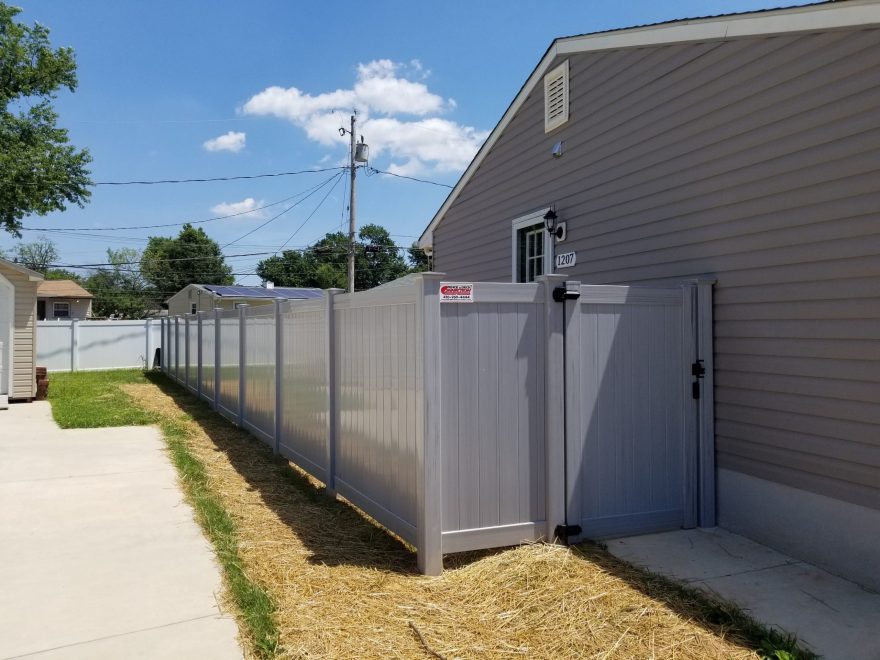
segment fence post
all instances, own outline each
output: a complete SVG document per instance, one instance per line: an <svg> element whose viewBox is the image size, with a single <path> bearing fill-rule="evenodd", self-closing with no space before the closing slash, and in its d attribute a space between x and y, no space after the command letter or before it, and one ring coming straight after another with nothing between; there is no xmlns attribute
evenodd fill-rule
<svg viewBox="0 0 880 660"><path fill-rule="evenodd" d="M417 291L416 318L417 336L417 358L420 362L417 369L423 397L420 426L417 430L416 452L417 516L417 558L419 570L425 575L439 575L443 569L442 538L442 493L441 408L441 331L439 289L443 273L423 273L416 281Z"/></svg>
<svg viewBox="0 0 880 660"><path fill-rule="evenodd" d="M215 353L214 360L214 382L212 408L218 411L220 398L221 378L221 323L220 308L214 308L214 320L215 336L214 349Z"/></svg>
<svg viewBox="0 0 880 660"><path fill-rule="evenodd" d="M186 316L184 316L184 341L185 345L184 350L185 361L184 380L184 384L188 389L189 385L189 374L191 361L190 350L190 328L191 324L190 319Z"/></svg>
<svg viewBox="0 0 880 660"><path fill-rule="evenodd" d="M174 378L180 383L179 372L180 359L179 343L179 315L174 316Z"/></svg>
<svg viewBox="0 0 880 660"><path fill-rule="evenodd" d="M556 540L556 527L566 523L567 473L565 439L566 430L565 407L565 350L563 329L567 320L565 304L553 300L553 289L565 285L565 275L544 275L536 279L544 285L544 322L545 334L544 399L545 471L546 509L546 538L552 542ZM573 282L573 286L580 286L580 282Z"/></svg>
<svg viewBox="0 0 880 660"><path fill-rule="evenodd" d="M338 408L336 391L337 387L336 378L336 343L334 299L337 294L343 293L344 289L332 288L325 290L326 318L326 332L325 360L327 391L327 398L326 403L328 414L326 453L325 461L327 466L326 495L335 498L336 494L335 482L336 462L336 457L338 442Z"/></svg>
<svg viewBox="0 0 880 660"><path fill-rule="evenodd" d="M198 311L196 316L197 322L197 395L200 401L202 397L203 381L203 349L202 345L203 333L203 319L205 312L203 311Z"/></svg>
<svg viewBox="0 0 880 660"><path fill-rule="evenodd" d="M79 320L74 318L71 322L71 371L73 372L78 371L79 363Z"/></svg>
<svg viewBox="0 0 880 660"><path fill-rule="evenodd" d="M280 446L282 429L283 387L284 358L283 353L283 318L281 308L282 301L277 299L274 302L275 338L275 388L273 453L277 456L280 452Z"/></svg>
<svg viewBox="0 0 880 660"><path fill-rule="evenodd" d="M238 306L239 314L239 396L238 425L243 427L244 423L245 407L245 391L246 355L246 316L247 304L242 303Z"/></svg>
<svg viewBox="0 0 880 660"><path fill-rule="evenodd" d="M709 278L699 278L696 283L697 327L696 331L697 349L697 358L702 360L705 373L703 378L701 396L699 403L698 441L699 463L698 469L699 479L699 499L698 524L702 527L711 527L716 526L715 441L714 406L713 287L717 280Z"/></svg>
<svg viewBox="0 0 880 660"><path fill-rule="evenodd" d="M152 355L153 353L152 330L152 319L145 319L146 343L145 370L148 371L152 369L153 363Z"/></svg>

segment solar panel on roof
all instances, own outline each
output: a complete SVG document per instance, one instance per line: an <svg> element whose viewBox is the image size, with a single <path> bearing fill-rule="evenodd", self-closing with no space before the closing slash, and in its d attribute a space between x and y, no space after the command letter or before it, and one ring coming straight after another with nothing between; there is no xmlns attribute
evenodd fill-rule
<svg viewBox="0 0 880 660"><path fill-rule="evenodd" d="M292 299L318 298L322 296L322 291L317 289L286 287L277 287L270 289L262 287L214 285L203 285L205 289L221 297L273 298Z"/></svg>

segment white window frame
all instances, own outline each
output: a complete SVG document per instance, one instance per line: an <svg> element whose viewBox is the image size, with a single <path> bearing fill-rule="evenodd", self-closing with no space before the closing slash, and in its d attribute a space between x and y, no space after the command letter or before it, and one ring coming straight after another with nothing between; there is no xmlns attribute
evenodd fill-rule
<svg viewBox="0 0 880 660"><path fill-rule="evenodd" d="M555 239L544 228L544 215L551 209L548 207L517 218L512 221L512 239L511 243L512 269L512 282L519 283L519 265L518 235L521 230L530 228L539 225L544 231L544 242L545 250L543 275L553 274L555 258Z"/></svg>
<svg viewBox="0 0 880 660"><path fill-rule="evenodd" d="M70 307L70 302L53 302L53 318L71 318ZM66 307L66 315L58 315L58 309L60 305Z"/></svg>
<svg viewBox="0 0 880 660"><path fill-rule="evenodd" d="M566 123L569 119L570 86L569 65L569 61L567 59L544 76L544 111L545 133L549 133ZM563 84L563 113L557 117L551 119L549 115L549 102L548 93L550 82L562 76Z"/></svg>

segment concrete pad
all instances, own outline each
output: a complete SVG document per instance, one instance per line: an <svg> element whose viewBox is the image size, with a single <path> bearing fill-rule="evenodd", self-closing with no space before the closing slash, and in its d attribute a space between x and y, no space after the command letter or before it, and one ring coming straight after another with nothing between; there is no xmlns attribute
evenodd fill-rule
<svg viewBox="0 0 880 660"><path fill-rule="evenodd" d="M803 644L828 660L857 658L880 659L880 595L804 562L797 561L765 546L719 528L680 531L608 540L608 548L615 556L654 572L678 579L736 604L758 621L796 635Z"/></svg>
<svg viewBox="0 0 880 660"><path fill-rule="evenodd" d="M48 405L16 405L0 414L0 603L0 659L22 656L112 658L241 657L235 621L220 614L215 595L220 589L220 571L213 554L182 495L158 429L146 427L62 431L51 421Z"/></svg>

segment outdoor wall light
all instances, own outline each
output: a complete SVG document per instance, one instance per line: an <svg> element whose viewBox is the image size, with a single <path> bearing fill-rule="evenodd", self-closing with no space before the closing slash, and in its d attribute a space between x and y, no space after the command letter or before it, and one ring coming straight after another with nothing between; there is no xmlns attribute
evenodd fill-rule
<svg viewBox="0 0 880 660"><path fill-rule="evenodd" d="M551 207L543 217L546 231L558 239L562 238L564 231L563 226L557 222L558 216L553 207Z"/></svg>

